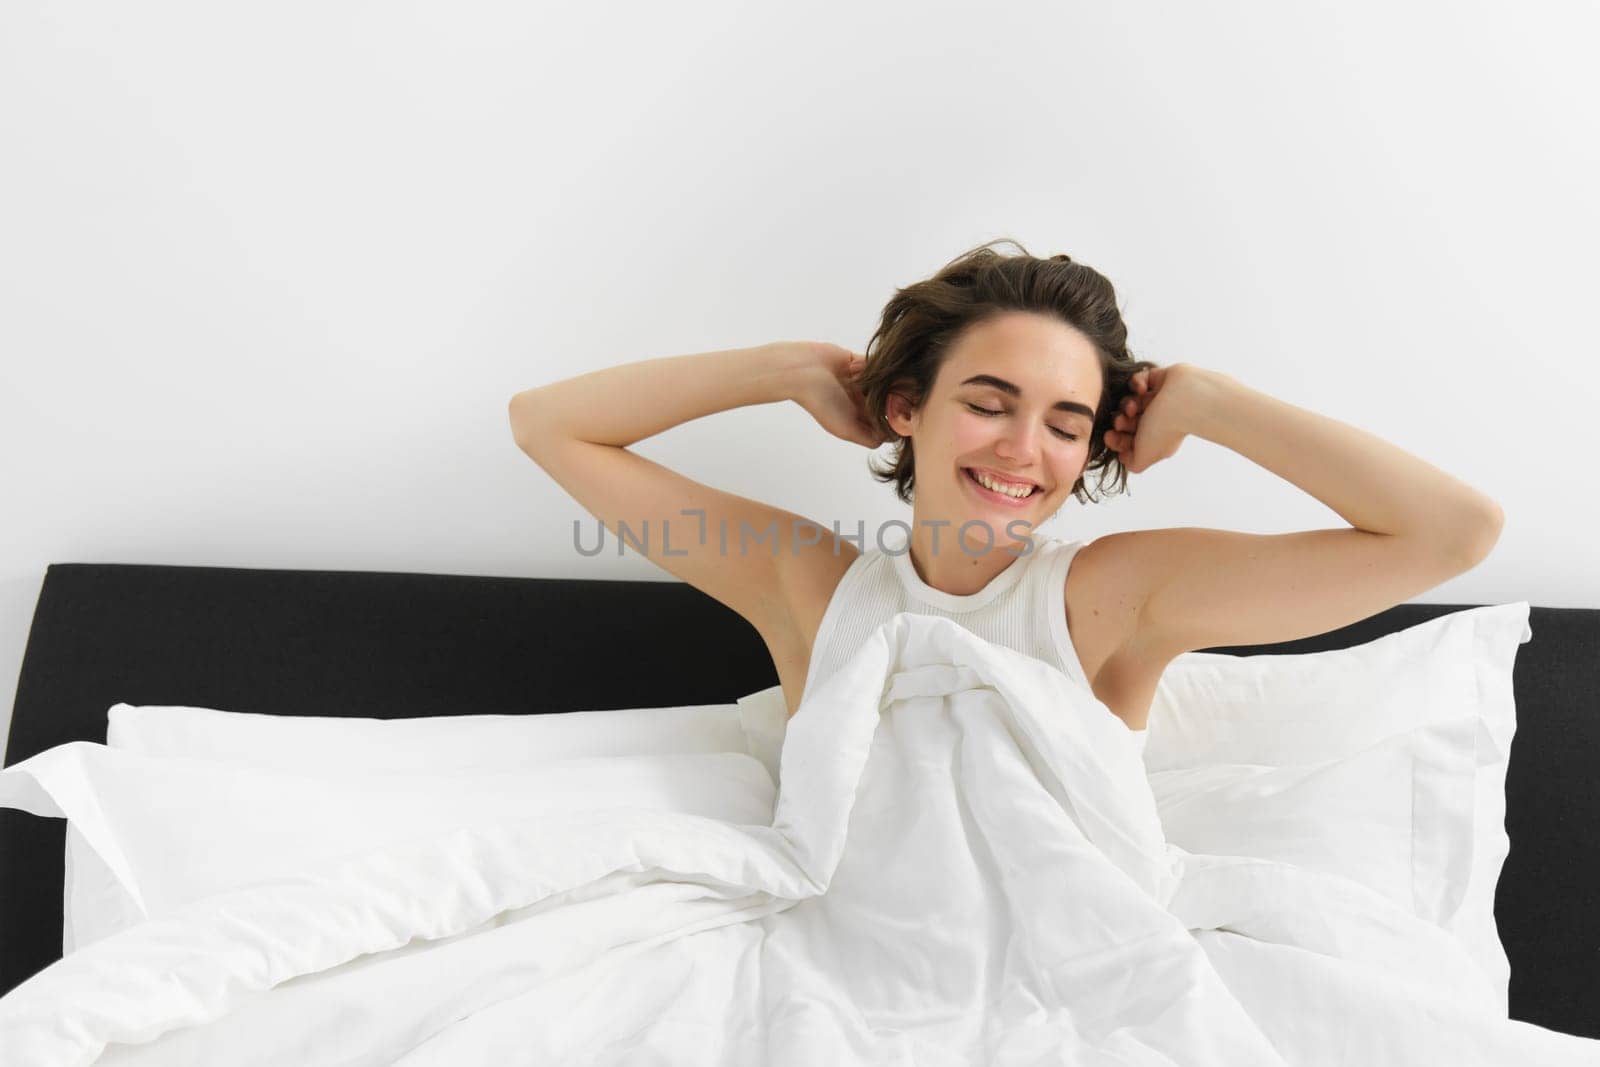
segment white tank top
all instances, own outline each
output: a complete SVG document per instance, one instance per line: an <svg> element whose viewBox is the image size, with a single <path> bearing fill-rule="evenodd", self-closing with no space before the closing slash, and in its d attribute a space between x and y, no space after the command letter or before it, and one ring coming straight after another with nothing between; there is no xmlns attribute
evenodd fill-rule
<svg viewBox="0 0 1600 1067"><path fill-rule="evenodd" d="M855 559L839 581L827 605L815 639L801 700L848 661L872 631L901 611L949 618L982 639L1041 660L1060 670L1087 690L1092 690L1067 628L1064 593L1068 568L1085 541L1066 542L1033 532L1033 552L1017 556L981 590L967 595L950 594L928 586L917 573L908 551L869 549ZM1147 730L1132 731L1141 751L1147 738Z"/></svg>

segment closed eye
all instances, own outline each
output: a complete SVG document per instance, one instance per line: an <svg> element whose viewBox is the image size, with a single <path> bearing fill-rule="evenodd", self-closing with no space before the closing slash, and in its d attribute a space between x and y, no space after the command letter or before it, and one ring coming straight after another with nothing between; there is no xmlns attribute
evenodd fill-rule
<svg viewBox="0 0 1600 1067"><path fill-rule="evenodd" d="M966 406L976 413L988 417L992 417L1004 414L1002 410L988 409L967 401ZM1054 427L1050 427L1053 433L1063 439L1070 441L1077 441L1079 436Z"/></svg>

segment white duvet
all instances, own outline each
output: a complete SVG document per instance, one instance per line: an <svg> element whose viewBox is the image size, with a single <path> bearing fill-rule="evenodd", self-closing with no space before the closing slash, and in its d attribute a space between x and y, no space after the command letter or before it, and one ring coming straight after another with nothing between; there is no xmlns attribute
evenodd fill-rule
<svg viewBox="0 0 1600 1067"><path fill-rule="evenodd" d="M1600 1063L1600 1043L1496 1016L1493 994L1455 940L1369 888L1340 877L1269 861L1190 854L1166 842L1133 735L1104 706L1053 667L984 641L944 618L902 613L880 628L845 667L811 695L788 726L773 824L743 825L686 813L617 808L510 819L421 836L310 872L215 894L71 953L0 1000L0 1056L9 1067L36 1064L764 1064L1471 1065Z"/></svg>

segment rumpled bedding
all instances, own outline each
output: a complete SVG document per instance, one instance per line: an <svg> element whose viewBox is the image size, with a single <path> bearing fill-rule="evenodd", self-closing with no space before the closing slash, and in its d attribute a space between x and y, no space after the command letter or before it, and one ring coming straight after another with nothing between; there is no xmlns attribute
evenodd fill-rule
<svg viewBox="0 0 1600 1067"><path fill-rule="evenodd" d="M217 893L75 951L0 999L0 1045L6 1064L707 1064L1458 1065L1600 1064L1600 1042L1498 1017L1480 972L1446 933L1357 882L1280 862L1189 853L1165 841L1134 736L1102 703L1052 666L982 640L948 619L904 613L884 623L841 670L811 694L788 725L772 825L737 824L690 813L617 807L478 823L397 843L298 874Z"/></svg>

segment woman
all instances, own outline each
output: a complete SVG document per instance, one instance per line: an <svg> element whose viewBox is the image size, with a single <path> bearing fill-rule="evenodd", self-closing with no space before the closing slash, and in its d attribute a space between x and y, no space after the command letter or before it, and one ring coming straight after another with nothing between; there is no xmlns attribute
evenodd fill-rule
<svg viewBox="0 0 1600 1067"><path fill-rule="evenodd" d="M946 614L984 637L1045 659L1075 677L1132 730L1144 730L1157 681L1171 658L1194 649L1287 641L1340 628L1421 594L1482 561L1499 537L1503 513L1485 494L1369 433L1257 392L1224 374L1188 363L1161 366L1132 358L1111 282L1068 256L999 255L988 243L957 257L931 278L896 292L863 356L827 342L791 342L650 360L598 371L516 394L509 407L516 443L615 535L620 522L646 557L738 613L758 631L773 657L791 717L812 687L840 664L863 634L898 609ZM686 421L733 407L785 400L797 402L831 434L869 448L894 441L893 464L872 471L914 509L903 552L853 543L794 513L708 487L627 450L628 445ZM1226 446L1310 493L1349 522L1348 527L1266 535L1192 527L1125 531L1071 544L1030 536L1070 495L1086 502L1086 475L1116 486L1173 454L1190 433Z"/></svg>

